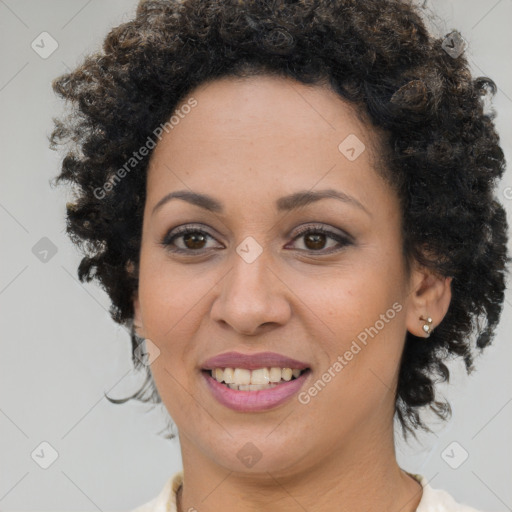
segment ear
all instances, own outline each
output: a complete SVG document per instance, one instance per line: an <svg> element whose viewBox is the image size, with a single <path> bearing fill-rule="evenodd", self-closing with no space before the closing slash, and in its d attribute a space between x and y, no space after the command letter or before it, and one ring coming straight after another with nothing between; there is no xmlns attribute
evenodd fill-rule
<svg viewBox="0 0 512 512"><path fill-rule="evenodd" d="M429 323L419 317L432 318L431 331L441 323L447 312L451 301L451 283L453 278L434 274L431 270L427 269L416 264L411 277L411 287L409 291L406 321L407 330L412 334L419 337L429 337L422 326Z"/></svg>
<svg viewBox="0 0 512 512"><path fill-rule="evenodd" d="M133 305L134 314L133 319L133 324L136 335L141 338L145 338L144 328L142 318L142 313L139 298L138 290L136 290L133 295L132 301ZM126 264L126 269L129 274L133 276L135 268L131 261Z"/></svg>
<svg viewBox="0 0 512 512"><path fill-rule="evenodd" d="M138 292L136 292L133 299L133 304L134 314L133 321L135 332L139 338L146 338L145 333L144 327L142 319L142 315L139 298L138 296Z"/></svg>

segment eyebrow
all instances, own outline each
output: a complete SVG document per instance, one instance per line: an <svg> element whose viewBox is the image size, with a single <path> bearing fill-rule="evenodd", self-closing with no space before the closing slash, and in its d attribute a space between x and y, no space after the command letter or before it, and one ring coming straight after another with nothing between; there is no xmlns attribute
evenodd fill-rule
<svg viewBox="0 0 512 512"><path fill-rule="evenodd" d="M332 189L322 189L324 190L312 191L304 190L279 198L276 202L276 207L279 212L285 211L289 211L303 207L320 200L329 198L339 200L357 207L365 212L370 216L372 216L370 212L355 198L343 192ZM174 199L180 199L194 205L215 213L224 213L222 203L209 195L193 192L186 190L179 190L168 194L161 199L155 206L152 211L152 215L165 204Z"/></svg>

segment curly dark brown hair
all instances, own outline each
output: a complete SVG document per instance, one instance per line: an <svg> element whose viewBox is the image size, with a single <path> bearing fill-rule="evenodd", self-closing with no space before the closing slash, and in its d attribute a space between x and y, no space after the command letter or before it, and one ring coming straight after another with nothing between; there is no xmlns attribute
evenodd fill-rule
<svg viewBox="0 0 512 512"><path fill-rule="evenodd" d="M452 414L448 403L436 398L435 383L449 380L448 359L461 357L469 374L474 368L475 354L491 343L502 311L508 262L506 213L494 194L495 183L505 172L505 159L491 115L484 110L484 95L497 92L494 81L486 77L472 78L465 54L455 55L447 48L446 39L434 37L427 28L419 6L404 0L272 0L146 0L139 3L134 19L110 30L100 51L87 57L78 68L54 80L53 90L74 107L68 116L56 120L50 146L67 145L61 171L53 183L70 182L77 197L67 205L67 232L84 253L77 273L82 281L97 279L112 299L112 319L130 329L134 364L137 369L143 366L134 353L141 341L134 332L132 300L138 285L138 267L149 151L123 179L116 182L116 174L170 117L178 104L197 85L220 77L266 75L289 77L305 84L327 84L388 136L381 152L384 164L378 169L399 194L403 217L403 250L409 266L414 259L438 275L452 277L452 298L448 313L427 342L407 332L396 394L396 416L406 437L418 428L430 430L419 414L425 405L445 420ZM147 366L143 388L124 400L135 399L155 403L162 402ZM453 47L457 32L453 32L448 47Z"/></svg>

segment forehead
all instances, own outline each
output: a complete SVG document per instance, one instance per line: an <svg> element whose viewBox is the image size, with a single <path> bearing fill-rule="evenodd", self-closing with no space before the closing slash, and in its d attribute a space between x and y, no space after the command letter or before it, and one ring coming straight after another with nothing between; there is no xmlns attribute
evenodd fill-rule
<svg viewBox="0 0 512 512"><path fill-rule="evenodd" d="M243 78L235 77L226 77L201 84L187 95L185 99L176 107L177 112L191 96L197 101L197 105L188 116L196 121L206 120L219 122L216 126L206 125L202 127L203 135L211 131L216 134L243 127L244 131L236 134L241 138L248 138L258 129L260 137L265 130L269 134L285 126L295 134L304 132L313 137L324 132L342 130L350 123L354 129L357 124L359 130L367 128L360 118L360 112L326 85L303 84L290 78L264 75Z"/></svg>
<svg viewBox="0 0 512 512"><path fill-rule="evenodd" d="M344 100L326 86L306 85L287 78L263 76L246 78L224 78L203 84L190 92L176 108L172 127L162 138L154 150L149 168L148 191L155 189L190 188L197 191L246 189L248 193L265 188L267 195L278 189L284 194L293 192L297 189L312 189L318 183L324 188L339 185L350 188L359 187L364 196L370 179L382 186L381 180L374 171L379 135L370 125L362 120L355 107ZM193 108L183 108L187 104L194 104Z"/></svg>

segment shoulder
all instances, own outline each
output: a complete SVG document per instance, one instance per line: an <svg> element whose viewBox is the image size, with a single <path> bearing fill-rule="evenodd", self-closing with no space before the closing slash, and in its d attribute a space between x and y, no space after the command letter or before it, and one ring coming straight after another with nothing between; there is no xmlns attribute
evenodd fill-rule
<svg viewBox="0 0 512 512"><path fill-rule="evenodd" d="M168 479L160 492L156 497L132 510L131 512L176 512L176 493L183 480L183 470L176 473Z"/></svg>
<svg viewBox="0 0 512 512"><path fill-rule="evenodd" d="M441 489L436 489L431 487L425 477L421 475L408 473L422 485L423 489L423 494L420 502L415 512L479 512L479 511L467 505L459 503L447 492Z"/></svg>

